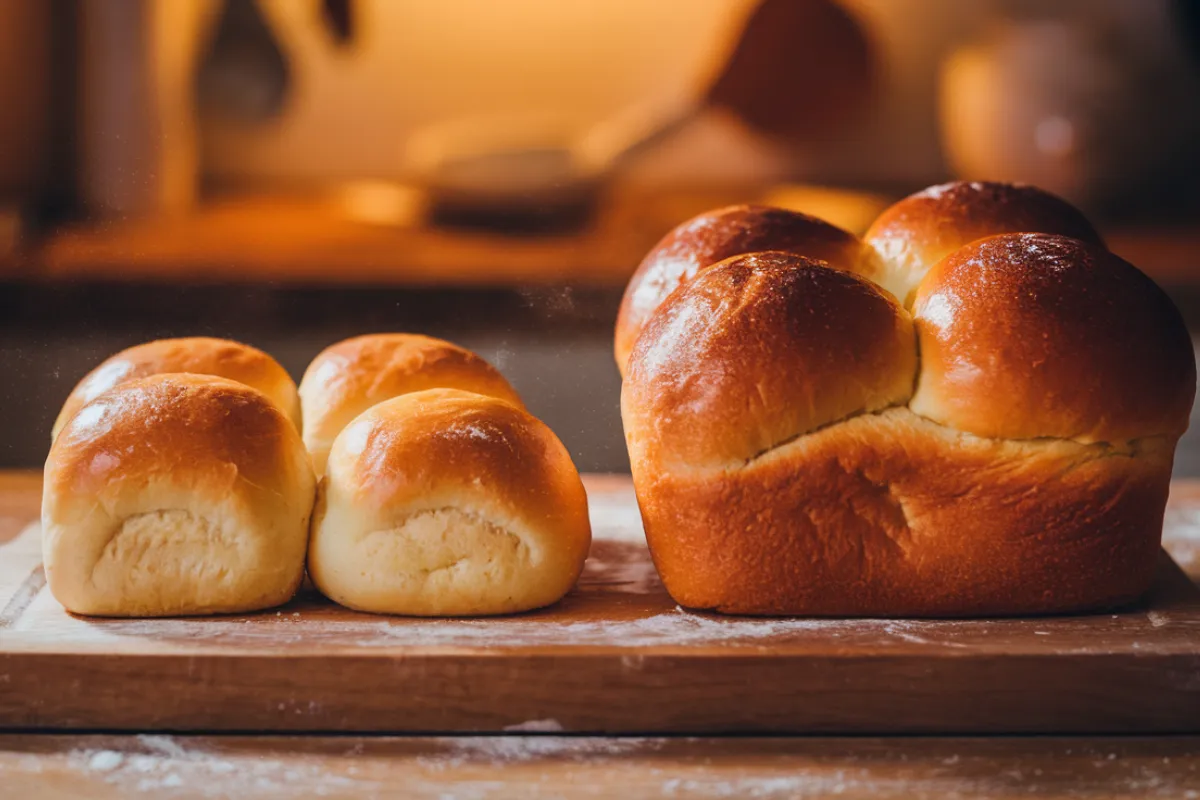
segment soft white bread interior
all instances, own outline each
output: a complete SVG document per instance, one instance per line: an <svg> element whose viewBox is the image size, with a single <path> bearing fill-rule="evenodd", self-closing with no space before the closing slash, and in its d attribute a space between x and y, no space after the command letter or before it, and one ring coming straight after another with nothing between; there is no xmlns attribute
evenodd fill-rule
<svg viewBox="0 0 1200 800"><path fill-rule="evenodd" d="M499 398L519 407L523 407L518 395L499 372L475 353L446 341L420 335L395 333L358 336L335 344L320 353L307 368L299 389L304 419L304 440L310 451L317 476L323 475L333 440L349 422L375 404L402 394L435 388L454 388Z"/></svg>
<svg viewBox="0 0 1200 800"><path fill-rule="evenodd" d="M286 602L296 591L303 573L308 526L315 494L315 480L301 438L292 421L266 395L242 383L207 375L163 374L121 384L100 395L70 417L55 440L46 462L42 512L43 556L49 588L63 606L74 613L107 616L168 616L257 610Z"/></svg>
<svg viewBox="0 0 1200 800"><path fill-rule="evenodd" d="M590 528L584 487L565 447L543 423L508 401L454 389L434 389L402 395L371 407L341 431L334 442L313 517L308 563L313 584L334 601L362 611L423 616L493 615L523 611L555 603L575 584L590 546Z"/></svg>
<svg viewBox="0 0 1200 800"><path fill-rule="evenodd" d="M56 437L68 420L86 404L108 390L124 383L162 373L188 373L217 376L240 382L259 390L278 406L299 430L301 424L299 399L295 383L283 367L267 354L253 347L230 340L205 337L187 337L157 340L125 349L102 362L80 381L66 400L54 425L52 439Z"/></svg>

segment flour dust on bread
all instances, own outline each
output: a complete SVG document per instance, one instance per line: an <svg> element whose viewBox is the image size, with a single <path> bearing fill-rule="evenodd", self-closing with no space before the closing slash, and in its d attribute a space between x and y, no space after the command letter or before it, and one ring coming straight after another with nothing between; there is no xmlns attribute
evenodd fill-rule
<svg viewBox="0 0 1200 800"><path fill-rule="evenodd" d="M187 337L157 340L127 348L106 359L83 378L68 397L54 425L52 439L57 437L59 431L82 407L105 392L124 383L164 373L189 373L216 376L240 382L260 391L275 403L299 429L301 424L299 399L296 384L280 364L261 350L235 341L206 337Z"/></svg>
<svg viewBox="0 0 1200 800"><path fill-rule="evenodd" d="M316 480L294 422L264 394L244 384L222 378L195 374L163 374L120 384L88 402L66 422L53 443L45 467L42 512L43 555L49 589L66 610L85 615L144 617L244 612L276 606L292 598L301 580Z"/></svg>
<svg viewBox="0 0 1200 800"><path fill-rule="evenodd" d="M417 334L391 333L364 335L345 340L326 348L310 363L301 382L299 391L304 417L304 440L312 456L314 467L319 477L323 473L334 439L354 418L376 404L403 394L435 388L454 388L498 398L523 408L518 394L498 371L474 352L442 340Z"/></svg>
<svg viewBox="0 0 1200 800"><path fill-rule="evenodd" d="M866 237L876 255L866 270L790 251L735 255L687 274L648 314L625 365L622 413L638 500L654 561L669 592L681 605L735 613L888 616L955 616L1060 612L1118 605L1142 595L1153 579L1176 441L1186 428L1195 390L1195 362L1190 340L1177 310L1153 281L1105 249L1084 217L1061 200L1028 187L963 182L924 191L886 210Z"/></svg>

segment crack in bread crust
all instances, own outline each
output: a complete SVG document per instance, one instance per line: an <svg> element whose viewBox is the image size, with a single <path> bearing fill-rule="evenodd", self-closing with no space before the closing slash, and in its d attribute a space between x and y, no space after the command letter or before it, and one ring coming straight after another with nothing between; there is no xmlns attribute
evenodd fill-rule
<svg viewBox="0 0 1200 800"><path fill-rule="evenodd" d="M994 615L1064 611L1124 603L1141 593L1152 576L1174 444L1167 439L1147 440L1136 455L1070 442L1006 442L954 435L900 407L877 415L862 415L789 444L786 449L735 472L652 473L635 467L635 481L648 541L668 590L681 605L750 614L933 616Z"/></svg>
<svg viewBox="0 0 1200 800"><path fill-rule="evenodd" d="M623 310L614 337L623 377L622 411L634 480L649 544L666 587L681 605L743 613L918 616L1041 613L1102 607L1135 599L1152 580L1176 442L1188 426L1196 385L1195 353L1183 319L1165 293L1137 269L1106 249L1090 223L1068 203L1031 186L959 181L916 193L883 212L864 237L878 264L854 274L831 268L807 241L783 247L741 211L745 232L714 226L698 241L689 227L729 212L703 214L666 237L672 257L699 260L685 282L646 312L628 360L622 354L634 329Z"/></svg>

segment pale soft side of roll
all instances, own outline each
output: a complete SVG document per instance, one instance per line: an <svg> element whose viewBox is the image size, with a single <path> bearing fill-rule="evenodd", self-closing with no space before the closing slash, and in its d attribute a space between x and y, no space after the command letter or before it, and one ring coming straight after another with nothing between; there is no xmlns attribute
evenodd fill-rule
<svg viewBox="0 0 1200 800"><path fill-rule="evenodd" d="M374 406L341 431L333 445L326 474L320 482L307 562L313 583L330 599L359 611L424 616L496 615L524 611L554 603L567 593L580 575L591 541L586 495L580 477L564 446L544 424L508 401L454 389L434 389L402 395Z"/></svg>
<svg viewBox="0 0 1200 800"><path fill-rule="evenodd" d="M439 339L414 334L392 333L359 336L334 344L320 353L307 368L299 389L304 419L304 438L318 476L323 475L332 443L341 430L357 416L379 402L407 393L435 388L454 388L498 398L521 408L521 399L501 374L483 359L469 350Z"/></svg>
<svg viewBox="0 0 1200 800"><path fill-rule="evenodd" d="M188 337L157 340L128 348L106 359L80 381L66 400L54 425L52 439L79 409L106 391L127 382L163 373L188 373L217 376L240 382L259 390L279 406L299 430L301 424L299 399L295 383L285 370L269 355L253 347L230 340L204 337Z"/></svg>
<svg viewBox="0 0 1200 800"><path fill-rule="evenodd" d="M632 351L622 392L622 412L637 495L651 551L667 590L683 606L749 614L959 616L1064 612L1120 605L1143 594L1153 581L1176 442L1187 428L1197 373L1190 339L1178 311L1153 281L1103 247L1081 216L1063 202L1028 187L973 183L937 187L900 202L875 224L884 284L790 253L757 253L729 258L684 281L650 316Z"/></svg>
<svg viewBox="0 0 1200 800"><path fill-rule="evenodd" d="M93 399L64 425L46 460L42 510L43 556L50 591L67 610L85 615L147 617L253 611L284 603L294 595L303 574L309 521L315 496L315 479L300 436L291 420L261 392L233 380L192 374L162 374L122 384Z"/></svg>

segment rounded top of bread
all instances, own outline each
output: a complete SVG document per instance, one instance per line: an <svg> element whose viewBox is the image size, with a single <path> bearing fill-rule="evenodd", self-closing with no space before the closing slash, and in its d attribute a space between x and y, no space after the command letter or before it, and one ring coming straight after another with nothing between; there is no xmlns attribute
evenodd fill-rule
<svg viewBox="0 0 1200 800"><path fill-rule="evenodd" d="M304 439L311 453L318 474L323 473L330 448L338 433L358 415L378 403L404 394L436 388L453 388L497 398L522 409L521 398L498 370L472 351L443 340L415 334L390 333L359 336L333 344L317 355L306 370L299 389L304 417Z"/></svg>
<svg viewBox="0 0 1200 800"><path fill-rule="evenodd" d="M299 400L295 383L282 366L269 355L254 347L230 340L206 337L188 337L157 340L127 348L107 358L84 377L76 386L64 404L54 425L52 438L56 438L63 426L85 405L108 390L125 383L162 373L187 373L216 376L240 382L260 391L279 407L299 430L301 422Z"/></svg>
<svg viewBox="0 0 1200 800"><path fill-rule="evenodd" d="M628 358L622 400L631 457L683 469L731 465L758 457L783 442L849 417L899 405L953 430L991 438L1124 443L1145 437L1178 436L1186 429L1195 392L1195 356L1186 327L1167 295L1136 268L1109 252L1083 215L1063 200L1031 187L961 181L932 188L903 199L882 214L866 235L877 256L872 269L840 269L825 249L743 253L700 270L680 271L678 285L648 314ZM695 264L712 251L707 239L679 234L668 235L673 260ZM757 247L774 222L749 231L725 238Z"/></svg>

